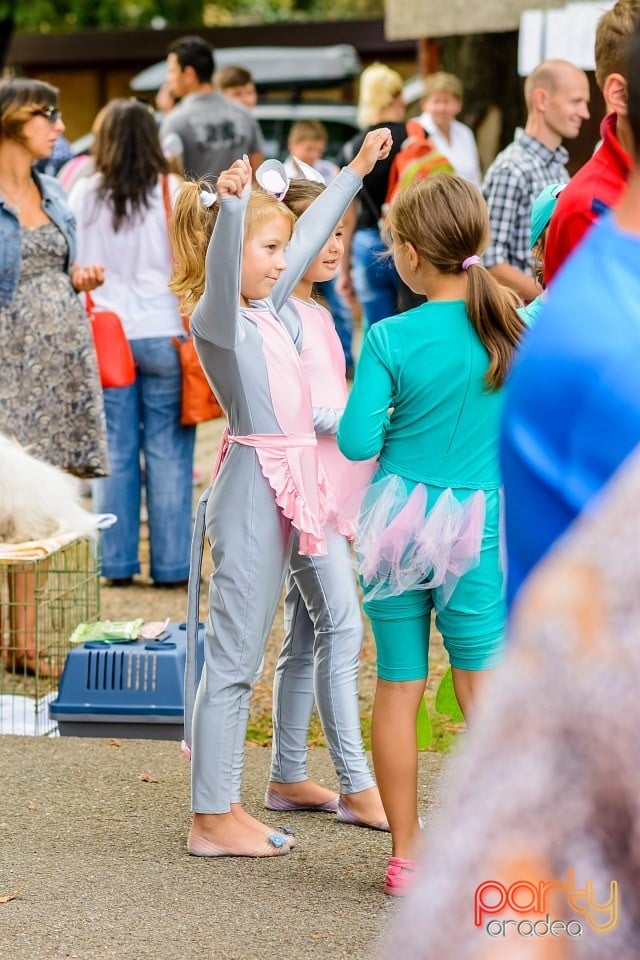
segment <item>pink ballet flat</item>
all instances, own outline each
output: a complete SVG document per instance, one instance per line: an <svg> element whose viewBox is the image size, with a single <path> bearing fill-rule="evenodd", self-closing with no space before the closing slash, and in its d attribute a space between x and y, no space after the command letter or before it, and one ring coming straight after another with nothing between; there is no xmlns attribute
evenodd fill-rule
<svg viewBox="0 0 640 960"><path fill-rule="evenodd" d="M261 858L284 855L290 853L290 847L285 837L278 833L272 833L265 837L265 843L249 853L236 853L232 851L228 851L200 837L190 835L187 841L187 851L191 856L204 857L242 857Z"/></svg>
<svg viewBox="0 0 640 960"><path fill-rule="evenodd" d="M346 824L386 832L390 831L389 825L387 821L377 822L368 822L359 818L340 797L337 806L337 820Z"/></svg>
<svg viewBox="0 0 640 960"><path fill-rule="evenodd" d="M417 867L416 862L396 857L390 857L388 861L385 878L384 894L391 896L404 896L408 894L413 884Z"/></svg>
<svg viewBox="0 0 640 960"><path fill-rule="evenodd" d="M295 802L269 787L268 787L265 794L264 804L267 809L282 812L300 811L315 812L325 812L332 813L337 811L338 807L338 796L334 799L318 804L300 804Z"/></svg>

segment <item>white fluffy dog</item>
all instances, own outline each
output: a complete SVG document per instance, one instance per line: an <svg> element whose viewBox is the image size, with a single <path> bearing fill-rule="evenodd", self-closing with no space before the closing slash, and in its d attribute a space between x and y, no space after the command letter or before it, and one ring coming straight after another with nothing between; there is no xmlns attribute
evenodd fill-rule
<svg viewBox="0 0 640 960"><path fill-rule="evenodd" d="M53 537L69 532L76 532L80 535L95 535L99 518L81 506L79 481L55 467L35 458L15 442L0 434L0 542L14 543Z"/></svg>

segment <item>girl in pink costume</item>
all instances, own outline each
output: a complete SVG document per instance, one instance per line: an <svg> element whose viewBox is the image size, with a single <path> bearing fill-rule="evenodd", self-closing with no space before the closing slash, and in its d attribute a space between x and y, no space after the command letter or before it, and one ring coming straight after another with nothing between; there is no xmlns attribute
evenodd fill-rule
<svg viewBox="0 0 640 960"><path fill-rule="evenodd" d="M336 812L341 822L387 830L386 818L362 742L358 693L358 667L363 635L362 619L349 542L355 531L355 515L347 515L358 489L364 490L375 468L375 460L360 465L346 460L337 448L335 433L348 396L344 354L329 312L312 298L313 284L333 278L343 255L343 223L339 222L324 246L285 304L273 300L284 321L301 327L302 339L301 360L311 391L320 465L329 492L329 512L325 530L328 552L324 557L301 554L295 533L285 600L285 637L274 676L272 768L264 804L270 809ZM315 701L339 781L340 796L309 779L306 770L308 726ZM321 183L300 179L290 182L283 202L299 217L325 189Z"/></svg>
<svg viewBox="0 0 640 960"><path fill-rule="evenodd" d="M192 749L192 806L194 814L187 846L191 855L269 857L289 851L286 839L244 811L240 797L242 761L251 688L257 675L290 557L293 529L299 530L301 551L320 555L326 552L323 522L325 492L318 483L317 450L310 393L291 332L279 318L271 298L279 282L288 297L362 183L361 179L388 150L388 133L378 130L347 169L343 170L291 238L291 212L263 190L250 188L251 170L247 160L238 161L217 179L218 200L200 184L184 183L175 208L174 237L178 263L173 288L185 296L186 309L194 307L192 329L200 359L230 423L206 506L206 527L214 562L205 648L205 661L192 710L193 655L188 659L185 702L186 738ZM196 530L192 558L198 552ZM194 616L192 590L189 621Z"/></svg>

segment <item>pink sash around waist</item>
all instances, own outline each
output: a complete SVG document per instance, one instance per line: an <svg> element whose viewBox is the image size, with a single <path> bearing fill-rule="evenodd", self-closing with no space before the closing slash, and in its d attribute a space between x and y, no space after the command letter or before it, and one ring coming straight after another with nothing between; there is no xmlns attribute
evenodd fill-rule
<svg viewBox="0 0 640 960"><path fill-rule="evenodd" d="M231 435L227 426L222 436L212 475L212 481L216 479L232 443L253 447L256 451L263 475L273 489L278 507L300 533L300 553L307 555L326 555L327 549L323 527L328 495L325 482L318 479L317 440L314 433Z"/></svg>

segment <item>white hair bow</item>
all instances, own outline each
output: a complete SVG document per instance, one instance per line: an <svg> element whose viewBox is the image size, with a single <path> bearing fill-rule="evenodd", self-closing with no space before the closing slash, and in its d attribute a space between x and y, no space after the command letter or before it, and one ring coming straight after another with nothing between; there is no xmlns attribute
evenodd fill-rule
<svg viewBox="0 0 640 960"><path fill-rule="evenodd" d="M206 208L210 208L216 203L217 199L217 194L212 191L204 189L200 191L200 201L202 205Z"/></svg>
<svg viewBox="0 0 640 960"><path fill-rule="evenodd" d="M286 195L291 181L282 162L275 159L268 159L261 164L256 173L256 180L263 189L281 201ZM296 168L300 170L300 178L324 184L324 179L320 173L311 166L301 161L296 159Z"/></svg>

